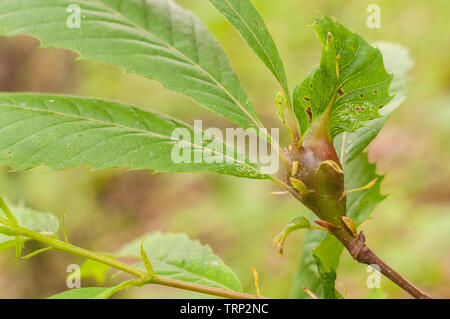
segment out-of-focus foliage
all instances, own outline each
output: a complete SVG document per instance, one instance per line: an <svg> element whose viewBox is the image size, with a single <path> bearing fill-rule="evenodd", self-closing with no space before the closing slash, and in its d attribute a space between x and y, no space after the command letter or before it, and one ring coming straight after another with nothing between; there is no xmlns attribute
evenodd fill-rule
<svg viewBox="0 0 450 319"><path fill-rule="evenodd" d="M394 112L379 135L369 147L369 160L378 162L378 174L387 174L380 188L389 197L374 210L372 219L360 226L368 239L368 245L397 270L435 296L449 298L450 270L450 187L449 142L450 63L447 56L450 49L450 42L441 30L448 30L450 9L446 0L427 2L417 0L379 1L381 12L381 29L369 29L366 25L368 1L353 0L343 3L338 0L314 1L284 0L282 6L279 1L253 0L254 5L259 9L276 43L284 62L290 88L310 72L320 53L315 34L306 26L311 23L310 17L321 13L333 16L372 43L382 40L398 43L408 48L415 62L408 96L399 109ZM55 173L43 167L20 173L8 172L8 167L2 167L0 175L0 193L14 202L23 199L34 209L60 214L66 209L66 224L69 240L79 246L101 251L115 251L125 243L139 235L155 230L184 232L210 246L241 278L244 290L254 292L253 276L248 267L255 266L259 274L262 295L284 297L289 294L291 281L298 261L304 232L292 233L284 249L285 258L280 258L271 240L290 219L308 212L289 196L267 196L271 192L278 189L270 183L209 174L178 174L152 175L148 172L128 172L118 169L91 173L88 168L77 168ZM230 123L197 106L194 102L165 90L156 82L97 63L74 60L73 54L53 49L37 49L38 42L30 37L0 38L0 91L34 91L83 95L117 100L169 114L192 124L194 119L204 119L204 127L228 127ZM268 127L282 127L276 117L273 101L279 89L271 73L246 45L239 35L207 1L181 0L181 4L197 13L221 42L263 123ZM83 259L50 251L17 264L14 251L0 254L0 297L45 297L66 290L66 266L74 263L83 264ZM338 271L337 289L343 296L365 298L375 293L365 285L368 274L365 266L357 264L344 251ZM201 295L174 289L150 286L142 289L130 289L119 292L118 297L196 297ZM405 293L382 277L381 287L386 297L407 297ZM94 279L86 278L81 280L83 288L95 285ZM24 253L40 248L27 241Z"/></svg>

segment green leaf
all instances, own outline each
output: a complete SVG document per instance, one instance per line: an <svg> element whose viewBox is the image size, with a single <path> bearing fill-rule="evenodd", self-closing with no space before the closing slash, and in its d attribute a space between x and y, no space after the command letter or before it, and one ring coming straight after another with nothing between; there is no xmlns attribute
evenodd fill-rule
<svg viewBox="0 0 450 319"><path fill-rule="evenodd" d="M313 257L317 266L319 277L320 279L322 292L325 299L334 299L338 298L339 292L338 294L335 288L336 272L339 264L340 256L343 250L343 245L334 236L329 233L327 233L325 237L313 251Z"/></svg>
<svg viewBox="0 0 450 319"><path fill-rule="evenodd" d="M267 28L263 19L257 10L249 0L209 0L219 12L223 14L226 18L240 34L250 47L259 57L272 73L280 84L287 97L290 98L284 66L274 41Z"/></svg>
<svg viewBox="0 0 450 319"><path fill-rule="evenodd" d="M121 290L131 286L135 283L134 279L129 281L122 282L117 285L112 287L94 287L78 288L72 289L50 297L47 299L108 299L114 294Z"/></svg>
<svg viewBox="0 0 450 319"><path fill-rule="evenodd" d="M29 34L37 37L41 40L44 47L59 47L78 52L83 59L108 63L159 82L168 89L188 96L204 107L215 112L245 128L262 126L229 61L222 48L200 20L191 12L168 0L123 1L119 0L33 0L2 0L0 4L0 29L3 35ZM74 5L81 7L80 28L69 28L67 23L75 18L76 12L68 12L69 7Z"/></svg>
<svg viewBox="0 0 450 319"><path fill-rule="evenodd" d="M311 226L309 220L302 216L303 217L298 217L294 218L291 222L284 227L282 231L275 236L274 241L280 255L283 256L283 247L286 239L289 234L296 230L310 227Z"/></svg>
<svg viewBox="0 0 450 319"><path fill-rule="evenodd" d="M381 42L376 44L383 54L384 62L387 72L395 74L388 92L395 97L379 112L385 117L366 122L364 127L362 127L353 133L344 132L337 136L334 141L334 145L340 156L341 162L345 163L352 160L361 153L378 134L381 129L386 122L390 114L405 100L408 89L409 78L408 74L413 65L413 61L410 57L407 49L394 43Z"/></svg>
<svg viewBox="0 0 450 319"><path fill-rule="evenodd" d="M15 206L13 205L8 205L9 208L14 216L17 220L20 226L30 229L34 231L39 232L48 236L56 236L59 227L59 223L57 218L53 215L49 213L43 213L39 212L27 207L21 204ZM11 248L16 246L16 239L13 237L0 234L0 251ZM5 217L4 213L0 210L0 217ZM18 240L17 244L21 245L23 240Z"/></svg>
<svg viewBox="0 0 450 319"><path fill-rule="evenodd" d="M44 164L55 170L59 170L80 165L89 165L96 169L100 169L126 166L133 170L140 169L153 169L158 172L183 172L210 171L237 176L255 178L267 178L256 166L217 139L194 130L186 124L171 118L115 102L95 99L53 95L27 94L6 94L0 94L0 164L7 164L18 170L24 170ZM187 148L190 163L181 162L177 163L172 160L172 151L176 145ZM176 128L185 130L190 137L188 141L177 134L171 137ZM196 164L194 154L200 156L201 161ZM194 136L203 137L202 141L196 140ZM219 157L218 163L213 161Z"/></svg>
<svg viewBox="0 0 450 319"><path fill-rule="evenodd" d="M138 258L141 259L140 246L144 239L144 249L153 267L155 274L183 281L196 283L212 287L242 291L242 287L240 281L231 269L225 265L221 259L213 253L210 247L201 245L198 240L191 240L184 234L176 234L155 232L143 236L126 245L119 250L118 255ZM144 270L145 268L142 262L136 266Z"/></svg>
<svg viewBox="0 0 450 319"><path fill-rule="evenodd" d="M360 36L352 32L333 19L324 16L316 19L313 26L322 45L322 53L320 63L303 82L298 85L294 92L294 109L299 123L302 136L308 130L310 123L318 120L325 116L328 124L328 129L332 138L343 132L353 132L362 126L364 122L380 117L378 111L392 100L388 92L393 77L386 72L383 62L383 58L379 49L373 47Z"/></svg>

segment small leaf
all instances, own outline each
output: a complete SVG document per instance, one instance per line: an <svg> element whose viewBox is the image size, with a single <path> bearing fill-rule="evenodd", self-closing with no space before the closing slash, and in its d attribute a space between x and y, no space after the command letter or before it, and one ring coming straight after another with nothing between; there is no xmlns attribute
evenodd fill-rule
<svg viewBox="0 0 450 319"><path fill-rule="evenodd" d="M151 264L150 260L149 260L144 248L144 241L142 241L141 245L140 254L141 252L141 257L148 274L150 277L154 277L154 270Z"/></svg>
<svg viewBox="0 0 450 319"><path fill-rule="evenodd" d="M141 243L145 239L144 249L153 267L155 275L163 276L188 282L192 282L212 287L242 291L242 287L240 281L230 268L225 265L221 259L214 254L209 246L202 246L198 241L189 239L185 234L176 234L155 232L143 236L127 244L118 251L117 255L130 257L141 258ZM146 269L142 262L136 265L139 268Z"/></svg>
<svg viewBox="0 0 450 319"><path fill-rule="evenodd" d="M285 241L288 235L294 231L299 229L311 227L309 220L304 217L296 217L296 218L286 225L280 233L275 236L274 241L274 242L277 246L278 251L281 256L283 256L283 249Z"/></svg>
<svg viewBox="0 0 450 319"><path fill-rule="evenodd" d="M56 236L59 227L59 223L57 218L53 215L49 213L42 213L26 207L22 204L18 205L8 205L11 212L17 220L19 225L26 228L39 232L48 236ZM2 248L7 249L16 246L17 250L16 239L14 237L5 235L6 234L0 234L0 251L2 251ZM20 239L17 244L24 243ZM0 210L0 217L4 215Z"/></svg>
<svg viewBox="0 0 450 319"><path fill-rule="evenodd" d="M94 287L78 288L72 289L50 297L47 299L108 299L114 294L123 289L125 289L131 286L135 283L135 280L128 281L122 282L115 286L111 287Z"/></svg>
<svg viewBox="0 0 450 319"><path fill-rule="evenodd" d="M383 58L379 49L373 47L360 36L352 32L333 19L324 16L316 19L313 26L322 45L322 54L319 66L315 68L307 78L297 86L294 92L294 109L300 125L301 134L304 135L310 126L310 122L314 122L325 116L327 120L329 134L333 138L342 132L352 132L363 126L362 122L381 117L377 111L392 100L388 90L393 77L387 73L383 63Z"/></svg>
<svg viewBox="0 0 450 319"><path fill-rule="evenodd" d="M290 182L295 189L301 194L303 194L308 190L305 184L300 180L296 178L292 177L290 177Z"/></svg>
<svg viewBox="0 0 450 319"><path fill-rule="evenodd" d="M355 237L357 234L357 228L355 223L354 223L353 219L347 216L342 216L342 219L347 228L351 231L351 232Z"/></svg>

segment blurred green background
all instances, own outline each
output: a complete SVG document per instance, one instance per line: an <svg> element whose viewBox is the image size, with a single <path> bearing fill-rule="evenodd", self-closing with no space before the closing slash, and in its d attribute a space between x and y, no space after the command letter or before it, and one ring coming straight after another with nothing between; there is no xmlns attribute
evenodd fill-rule
<svg viewBox="0 0 450 319"><path fill-rule="evenodd" d="M420 1L402 0L395 1L283 0L253 0L254 5L261 11L283 57L291 86L307 74L320 59L320 46L311 28L307 27L311 17L323 13L334 17L372 42L383 40L400 43L410 49L415 64L408 98L393 115L382 132L368 149L371 161L378 161L378 172L386 175L381 190L390 196L372 213L374 218L362 225L370 247L398 271L436 297L450 298L450 98L449 25L450 7L447 0ZM89 250L114 251L127 241L152 230L184 232L210 246L241 278L245 291L255 293L251 267L256 267L259 273L261 290L264 295L279 298L288 297L291 279L301 252L302 232L294 233L288 240L284 258L280 258L272 244L272 239L280 229L294 217L306 213L306 209L289 196L269 196L270 192L279 190L269 182L239 179L213 174L170 174L153 175L148 171L128 172L124 169L91 172L85 166L55 173L44 167L24 172L10 172L8 167L0 167L0 194L14 202L23 201L35 209L51 212L59 216L66 209L66 225L70 241ZM204 127L226 128L230 123L201 108L186 98L167 91L156 82L135 75L125 74L113 67L92 62L76 61L73 53L55 49L38 49L39 41L23 36L0 39L0 90L66 93L120 100L171 115L191 123L196 119L204 119ZM222 16L206 0L184 0L179 2L199 15L223 45L240 79L267 127L280 127L273 102L278 90L274 78ZM0 298L37 298L46 297L66 289L66 265L83 262L79 258L51 251L24 261L17 261L11 250L0 254ZM338 274L337 289L348 298L365 298L372 292L366 285L366 267L355 262L344 252ZM156 286L120 292L116 297L150 298L174 298L205 297L198 294ZM366 25L367 5L375 3L381 6L381 29L369 29ZM408 298L405 293L383 277L380 285L389 298ZM94 285L95 281L89 278L82 281L82 286Z"/></svg>

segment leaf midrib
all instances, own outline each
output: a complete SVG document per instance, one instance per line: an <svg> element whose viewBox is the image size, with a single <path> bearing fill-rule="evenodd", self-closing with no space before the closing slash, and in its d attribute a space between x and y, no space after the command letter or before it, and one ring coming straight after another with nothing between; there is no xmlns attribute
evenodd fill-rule
<svg viewBox="0 0 450 319"><path fill-rule="evenodd" d="M269 62L277 79L283 87L284 87L275 67L266 49L259 40L259 39L250 27L245 21L242 17L229 0L224 0L235 13L240 20L245 26L252 35L262 50L264 54Z"/></svg>
<svg viewBox="0 0 450 319"><path fill-rule="evenodd" d="M231 290L231 288L221 283L208 278L201 274L195 273L185 268L183 268L177 265L164 261L159 258L153 258L156 260L161 263L172 267L177 269L181 272L184 272L195 276L219 286L225 289L227 289ZM139 258L139 256L131 255L127 256L123 256L125 257L134 258ZM139 263L139 265L141 264L143 263Z"/></svg>

